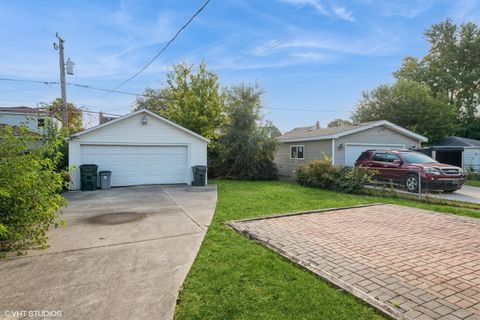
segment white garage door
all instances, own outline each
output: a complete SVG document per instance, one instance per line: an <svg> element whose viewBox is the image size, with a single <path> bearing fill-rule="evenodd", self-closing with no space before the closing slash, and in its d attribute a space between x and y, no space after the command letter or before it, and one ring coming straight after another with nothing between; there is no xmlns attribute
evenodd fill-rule
<svg viewBox="0 0 480 320"><path fill-rule="evenodd" d="M345 153L345 166L354 166L357 159L363 151L370 149L404 149L406 145L393 144L395 145L352 145L346 144Z"/></svg>
<svg viewBox="0 0 480 320"><path fill-rule="evenodd" d="M127 186L147 184L167 184L186 183L187 175L187 148L183 146L144 146L104 145L81 145L81 160L83 164L97 164L99 171L104 170L112 171L112 186Z"/></svg>

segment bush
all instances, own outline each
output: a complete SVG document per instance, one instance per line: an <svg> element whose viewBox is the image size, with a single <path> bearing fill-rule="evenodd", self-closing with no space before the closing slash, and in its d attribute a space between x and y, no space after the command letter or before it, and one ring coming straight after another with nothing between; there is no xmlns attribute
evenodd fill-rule
<svg viewBox="0 0 480 320"><path fill-rule="evenodd" d="M339 167L333 166L329 157L322 160L313 161L296 169L296 177L298 182L302 185L319 188L326 189L334 189L334 186L338 177Z"/></svg>
<svg viewBox="0 0 480 320"><path fill-rule="evenodd" d="M60 207L66 203L60 193L65 184L60 173L56 169L57 162L61 161L61 156L58 147L62 144L63 136L58 134L47 137L41 137L22 128L14 134L13 130L9 127L0 130L0 253L11 250L21 251L33 246L46 247L46 232L50 226L57 226L62 222L58 214Z"/></svg>
<svg viewBox="0 0 480 320"><path fill-rule="evenodd" d="M349 193L364 193L364 186L370 182L374 173L373 171L361 169L344 167L343 168L331 164L331 158L325 157L324 159L311 162L308 164L297 168L295 172L296 179L301 185Z"/></svg>

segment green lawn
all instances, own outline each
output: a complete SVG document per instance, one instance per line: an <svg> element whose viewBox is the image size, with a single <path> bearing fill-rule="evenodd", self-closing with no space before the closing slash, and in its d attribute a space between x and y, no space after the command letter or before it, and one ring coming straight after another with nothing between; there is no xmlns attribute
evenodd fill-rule
<svg viewBox="0 0 480 320"><path fill-rule="evenodd" d="M218 184L219 200L214 218L195 262L183 286L176 312L176 319L333 319L382 319L383 317L370 307L352 296L330 285L266 248L238 234L225 225L227 221L274 214L315 209L347 206L379 202L387 202L480 218L478 210L420 203L410 200L342 194L303 187L287 182L245 182L220 180L211 182Z"/></svg>
<svg viewBox="0 0 480 320"><path fill-rule="evenodd" d="M480 187L480 180L467 180L465 183L465 185Z"/></svg>

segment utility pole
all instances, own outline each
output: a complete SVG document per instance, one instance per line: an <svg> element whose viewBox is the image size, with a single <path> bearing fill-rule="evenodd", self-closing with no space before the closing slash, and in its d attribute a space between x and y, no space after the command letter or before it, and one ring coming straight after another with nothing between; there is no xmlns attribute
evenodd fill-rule
<svg viewBox="0 0 480 320"><path fill-rule="evenodd" d="M68 119L67 100L66 93L65 72L64 49L64 41L57 32L56 36L58 40L58 45L54 42L54 48L59 51L60 76L61 87L62 109L62 120L64 128L68 128Z"/></svg>

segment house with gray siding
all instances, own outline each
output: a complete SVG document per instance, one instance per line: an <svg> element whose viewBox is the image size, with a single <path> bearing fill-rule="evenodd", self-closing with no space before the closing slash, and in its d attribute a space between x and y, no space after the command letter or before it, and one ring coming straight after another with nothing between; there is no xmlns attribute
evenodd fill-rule
<svg viewBox="0 0 480 320"><path fill-rule="evenodd" d="M280 175L288 177L293 176L295 168L308 163L314 160L320 160L326 158L331 159L332 164L342 166L353 166L356 160L361 153L368 149L400 149L419 148L422 142L428 142L427 138L385 120L357 124L357 125L322 128L317 124L313 126L296 128L286 133L279 138L281 145L278 150L275 158L275 162L279 170Z"/></svg>

